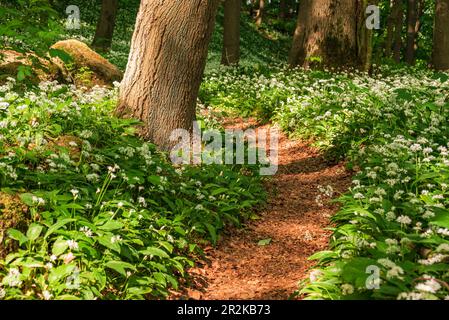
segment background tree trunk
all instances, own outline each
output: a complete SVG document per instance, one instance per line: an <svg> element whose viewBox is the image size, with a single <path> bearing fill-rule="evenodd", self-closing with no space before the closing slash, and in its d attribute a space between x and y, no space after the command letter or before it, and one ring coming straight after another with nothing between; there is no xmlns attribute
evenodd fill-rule
<svg viewBox="0 0 449 320"><path fill-rule="evenodd" d="M259 2L259 6L256 17L256 25L260 27L263 21L265 6L265 0L260 0Z"/></svg>
<svg viewBox="0 0 449 320"><path fill-rule="evenodd" d="M435 69L440 70L449 70L449 0L436 0L435 14L434 33L433 41L434 45L433 52L433 65Z"/></svg>
<svg viewBox="0 0 449 320"><path fill-rule="evenodd" d="M340 67L356 67L362 69L369 68L372 49L372 30L368 30L365 24L367 0L342 0L338 2L331 0L304 0L300 2L297 25L294 35L292 47L289 56L289 64L292 66L301 65L305 67L311 66L312 58L319 58L323 66Z"/></svg>
<svg viewBox="0 0 449 320"><path fill-rule="evenodd" d="M173 130L178 129L192 130L199 88L206 61L208 45L213 29L219 0L191 0L187 1L171 0L142 0L136 21L127 68L121 85L118 106L116 112L119 116L137 118L144 122L141 135L156 144L163 150L169 150L177 142L171 142L169 138Z"/></svg>
<svg viewBox="0 0 449 320"><path fill-rule="evenodd" d="M279 7L279 18L285 21L287 19L288 13L288 5L287 0L280 0Z"/></svg>
<svg viewBox="0 0 449 320"><path fill-rule="evenodd" d="M118 0L102 0L101 12L100 17L97 24L96 31L93 41L92 46L95 50L100 51L106 51L110 50L112 43L113 36L118 8Z"/></svg>
<svg viewBox="0 0 449 320"><path fill-rule="evenodd" d="M356 60L357 64L356 67L363 71L370 71L371 67L373 52L373 38L374 30L367 28L366 21L368 17L366 13L366 10L369 4L378 5L378 0L358 0L356 4L356 12L355 16L357 20L356 42L357 52Z"/></svg>
<svg viewBox="0 0 449 320"><path fill-rule="evenodd" d="M405 60L407 64L413 65L415 61L415 57L416 33L416 28L418 16L418 5L417 0L408 0L407 21L407 38L406 47Z"/></svg>
<svg viewBox="0 0 449 320"><path fill-rule="evenodd" d="M392 0L391 9L391 11L388 17L387 26L387 34L385 42L385 56L389 58L391 57L394 43L395 27L395 21L400 13L401 9L401 1L403 0Z"/></svg>
<svg viewBox="0 0 449 320"><path fill-rule="evenodd" d="M404 16L404 7L402 1L403 0L396 0L397 2L398 7L397 14L395 18L394 44L393 47L393 56L394 60L398 63L400 63L401 59L402 37L402 32Z"/></svg>
<svg viewBox="0 0 449 320"><path fill-rule="evenodd" d="M223 45L221 64L226 65L238 64L240 55L240 20L242 0L225 0L224 5L224 22Z"/></svg>

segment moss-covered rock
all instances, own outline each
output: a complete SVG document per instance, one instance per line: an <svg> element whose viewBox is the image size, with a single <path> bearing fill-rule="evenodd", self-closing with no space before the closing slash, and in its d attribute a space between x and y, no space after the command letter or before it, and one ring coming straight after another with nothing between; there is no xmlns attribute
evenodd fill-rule
<svg viewBox="0 0 449 320"><path fill-rule="evenodd" d="M53 45L52 48L66 52L73 60L73 65L66 65L59 59L54 59L60 61L57 63L64 67L71 75L74 81L81 79L83 81L87 82L90 80L93 84L110 85L115 81L120 81L123 76L122 72L114 65L90 48L85 43L72 39L60 41ZM80 73L83 73L88 76L79 75ZM90 77L92 79L82 79ZM88 83L80 83L84 85Z"/></svg>

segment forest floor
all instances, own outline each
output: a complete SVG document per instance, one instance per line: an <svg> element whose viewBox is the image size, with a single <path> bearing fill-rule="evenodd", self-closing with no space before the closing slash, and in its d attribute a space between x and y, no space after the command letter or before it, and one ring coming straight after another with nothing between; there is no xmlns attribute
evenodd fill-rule
<svg viewBox="0 0 449 320"><path fill-rule="evenodd" d="M206 257L203 263L188 271L194 284L192 289L188 289L182 298L207 300L212 299L261 299L265 300L280 299L287 299L298 289L298 282L308 276L308 270L314 263L306 259L314 253L326 249L331 232L325 229L330 226L330 218L338 209L338 205L331 203L327 197L322 205L315 201L318 195L324 196L318 187L332 186L334 197L344 192L349 188L351 174L346 170L343 163L328 163L322 154L307 142L299 140L293 140L281 133L279 143L279 169L276 175L269 179L266 184L269 196L267 204L258 214L260 219L249 221L244 228L226 230L215 248L206 248ZM226 127L245 129L249 127L269 129L271 125L259 126L253 120L233 119L227 121ZM269 244L259 246L259 240L272 239Z"/></svg>

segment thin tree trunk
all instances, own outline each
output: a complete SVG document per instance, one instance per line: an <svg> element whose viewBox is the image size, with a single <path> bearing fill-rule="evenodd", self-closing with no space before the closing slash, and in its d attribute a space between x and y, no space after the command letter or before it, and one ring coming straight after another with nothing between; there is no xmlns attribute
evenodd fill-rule
<svg viewBox="0 0 449 320"><path fill-rule="evenodd" d="M191 0L187 1L171 0L142 0L136 21L127 68L121 85L118 106L116 112L119 116L136 118L141 120L144 125L140 133L145 138L149 139L163 150L168 150L177 143L170 140L170 136L174 129L192 130L199 88L206 61L208 45L213 29L219 0Z"/></svg>
<svg viewBox="0 0 449 320"><path fill-rule="evenodd" d="M261 26L263 21L265 6L265 0L260 0L259 2L259 6L256 17L256 24L257 26Z"/></svg>
<svg viewBox="0 0 449 320"><path fill-rule="evenodd" d="M391 11L388 18L387 27L387 34L385 42L385 57L390 58L392 54L393 44L394 46L395 25L395 21L400 13L401 9L401 1L403 0L392 0L391 9Z"/></svg>
<svg viewBox="0 0 449 320"><path fill-rule="evenodd" d="M393 49L393 56L394 60L398 63L400 63L401 59L402 37L402 32L404 16L404 7L402 1L403 0L397 0L398 4L397 16L395 18L394 42Z"/></svg>
<svg viewBox="0 0 449 320"><path fill-rule="evenodd" d="M289 64L293 67L299 65L309 68L314 60L320 60L322 65L334 67L356 67L364 70L369 67L372 50L371 42L372 38L372 30L368 30L365 25L367 0L342 0L337 3L333 0L302 0L300 4L296 29L294 34L292 46L289 56Z"/></svg>
<svg viewBox="0 0 449 320"><path fill-rule="evenodd" d="M221 64L225 65L229 65L238 64L240 55L240 20L242 0L225 0L224 5L224 22L223 45Z"/></svg>
<svg viewBox="0 0 449 320"><path fill-rule="evenodd" d="M250 0L248 4L248 1L247 3L249 6L249 13L250 17L254 17L255 7L257 0Z"/></svg>
<svg viewBox="0 0 449 320"><path fill-rule="evenodd" d="M285 21L287 17L288 13L288 5L287 0L280 0L279 9L279 18Z"/></svg>
<svg viewBox="0 0 449 320"><path fill-rule="evenodd" d="M416 27L418 16L418 7L417 0L408 0L407 21L407 36L406 49L405 60L407 64L413 65L415 61L415 56L416 34Z"/></svg>
<svg viewBox="0 0 449 320"><path fill-rule="evenodd" d="M418 1L417 18L415 28L415 52L415 54L418 48L418 35L421 29L422 24L421 20L423 16L425 7L425 0L420 0ZM415 58L416 60L416 55Z"/></svg>
<svg viewBox="0 0 449 320"><path fill-rule="evenodd" d="M449 0L436 0L435 15L434 32L433 41L434 45L433 52L433 65L435 69L440 70L449 70Z"/></svg>
<svg viewBox="0 0 449 320"><path fill-rule="evenodd" d="M356 46L357 48L357 67L361 70L365 71L369 71L371 67L373 52L373 29L369 29L366 25L366 21L368 17L366 13L366 9L369 4L377 5L379 1L375 0L370 0L370 4L368 0L357 0L356 3L356 12L355 16L357 20L356 40L357 40Z"/></svg>
<svg viewBox="0 0 449 320"><path fill-rule="evenodd" d="M97 24L96 31L93 41L92 46L95 49L99 51L109 51L111 47L116 20L117 13L118 9L118 0L102 0L101 12L100 17Z"/></svg>

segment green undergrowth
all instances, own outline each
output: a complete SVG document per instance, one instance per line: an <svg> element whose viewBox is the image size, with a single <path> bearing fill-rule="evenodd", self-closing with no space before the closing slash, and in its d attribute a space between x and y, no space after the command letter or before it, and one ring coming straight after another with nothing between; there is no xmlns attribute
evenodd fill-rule
<svg viewBox="0 0 449 320"><path fill-rule="evenodd" d="M0 262L0 299L134 299L166 297L170 289L177 289L180 280L201 254L201 245L211 242L215 244L221 230L228 225L240 226L243 221L254 216L253 208L263 202L264 191L255 166L221 165L173 166L166 155L157 151L155 146L138 138L135 132L136 121L118 119L111 116L116 100L116 91L97 87L88 92L54 83L41 83L40 88L20 95L14 91L14 83L12 79L0 88L0 197L16 204L19 222L4 227L1 247L10 249ZM0 223L5 214L6 210L0 210ZM2 200L3 209L6 202Z"/></svg>
<svg viewBox="0 0 449 320"><path fill-rule="evenodd" d="M247 72L242 68L229 69L209 75L202 85L201 98L207 104L246 116L255 115L261 119L274 121L285 131L297 137L310 139L332 159L347 159L349 168L354 171L353 184L349 191L337 200L342 208L332 218L332 235L329 250L314 254L311 258L317 263L308 280L301 282L298 294L307 299L447 299L449 295L449 191L449 126L449 75L418 68L395 68L384 66L376 68L372 75L356 72L338 72L295 70L279 67L269 72ZM323 196L315 200L321 204Z"/></svg>

